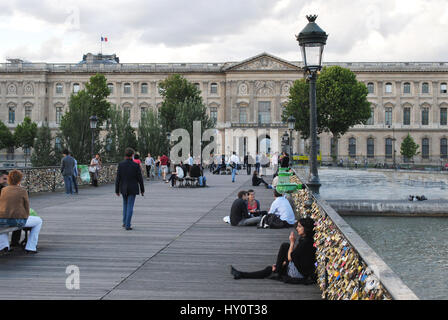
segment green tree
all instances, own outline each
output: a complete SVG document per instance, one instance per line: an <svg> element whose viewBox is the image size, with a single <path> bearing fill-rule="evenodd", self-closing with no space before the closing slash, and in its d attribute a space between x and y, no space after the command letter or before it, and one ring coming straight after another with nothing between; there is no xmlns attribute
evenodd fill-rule
<svg viewBox="0 0 448 320"><path fill-rule="evenodd" d="M23 122L17 125L14 134L15 146L24 149L33 148L34 146L36 136L37 132L37 124L31 121L30 117L25 117ZM28 155L29 154L25 153L25 166L27 165Z"/></svg>
<svg viewBox="0 0 448 320"><path fill-rule="evenodd" d="M130 147L136 150L137 146L137 140L134 128L131 127L129 115L116 107L113 107L110 111L109 119L106 125L106 135L104 145L104 151L106 160L110 162L117 162L122 160L124 156L125 148Z"/></svg>
<svg viewBox="0 0 448 320"><path fill-rule="evenodd" d="M33 152L31 158L32 165L35 167L54 166L59 164L59 159L55 153L54 147L52 143L52 138L51 131L47 123L45 123L37 129L36 140L35 140Z"/></svg>
<svg viewBox="0 0 448 320"><path fill-rule="evenodd" d="M318 133L329 132L333 135L335 147L340 136L345 134L352 126L359 124L365 124L371 115L371 111L370 104L367 99L368 90L364 83L357 81L356 76L351 70L337 66L332 66L328 67L324 67L317 80L316 87L317 120ZM297 120L295 129L301 132L301 136L305 139L309 137L309 85L302 79L296 81L290 91L290 96L286 107L282 115L283 122L292 114ZM333 149L331 154L335 154Z"/></svg>
<svg viewBox="0 0 448 320"><path fill-rule="evenodd" d="M76 94L72 94L69 101L69 110L62 118L60 128L64 144L73 154L79 163L90 163L91 151L92 132L89 119L91 115L96 115L98 119L97 127L94 131L94 136L98 137L103 123L109 118L111 105L106 99L110 92L107 86L105 77L101 74L96 74L90 78L85 90L81 90ZM101 148L100 140L96 138L94 146L94 152L98 152Z"/></svg>
<svg viewBox="0 0 448 320"><path fill-rule="evenodd" d="M0 150L9 148L14 147L15 143L14 138L14 136L10 129L1 121L0 122Z"/></svg>
<svg viewBox="0 0 448 320"><path fill-rule="evenodd" d="M418 144L416 144L410 135L408 132L408 134L405 138L401 144L401 145L400 151L405 160L405 162L412 160L412 158L416 155L420 153L421 152L417 152L418 148L419 148Z"/></svg>
<svg viewBox="0 0 448 320"><path fill-rule="evenodd" d="M162 155L163 153L167 153L168 149L167 139L165 134L163 130L161 130L162 125L161 120L156 113L150 110L143 114L141 119L139 123L138 132L138 149L142 156L146 156L148 152L155 156Z"/></svg>

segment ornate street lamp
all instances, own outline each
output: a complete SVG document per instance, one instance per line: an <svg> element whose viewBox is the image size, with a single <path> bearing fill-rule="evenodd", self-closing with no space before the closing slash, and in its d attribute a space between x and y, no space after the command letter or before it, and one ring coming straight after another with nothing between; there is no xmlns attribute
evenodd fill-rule
<svg viewBox="0 0 448 320"><path fill-rule="evenodd" d="M311 140L310 169L309 179L307 184L313 193L319 194L320 183L317 166L317 117L316 94L316 85L317 73L322 67L322 56L324 47L328 36L315 22L317 15L309 15L307 18L309 22L303 30L296 37L300 47L304 64L304 70L306 74L306 77L310 84L310 136Z"/></svg>
<svg viewBox="0 0 448 320"><path fill-rule="evenodd" d="M294 116L291 115L287 120L288 124L289 134L290 138L289 143L289 149L290 159L292 160L293 147L292 143L293 137L293 131L295 127L296 120ZM292 164L292 161L291 162Z"/></svg>
<svg viewBox="0 0 448 320"><path fill-rule="evenodd" d="M288 143L289 137L287 132L285 131L283 135L282 136L282 151L286 151L286 150Z"/></svg>
<svg viewBox="0 0 448 320"><path fill-rule="evenodd" d="M91 148L92 159L95 155L94 154L94 142L95 130L97 127L98 120L97 116L94 115L89 118L91 131L92 131Z"/></svg>

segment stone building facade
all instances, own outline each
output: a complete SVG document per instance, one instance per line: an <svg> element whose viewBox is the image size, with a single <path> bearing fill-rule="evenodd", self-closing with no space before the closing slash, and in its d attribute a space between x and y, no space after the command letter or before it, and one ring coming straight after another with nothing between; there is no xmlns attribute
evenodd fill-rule
<svg viewBox="0 0 448 320"><path fill-rule="evenodd" d="M280 149L282 135L289 130L281 119L282 108L288 100L289 90L295 80L303 77L302 63L287 61L266 53L242 61L218 63L120 63L116 55L85 55L79 64L29 63L17 60L0 65L0 120L13 130L27 115L40 125L46 120L56 133L62 116L67 110L70 93L83 89L89 78L97 72L105 74L111 93L108 100L130 114L132 123L136 128L143 111L150 109L157 110L163 102L157 84L171 74L178 73L196 85L201 91L203 100L211 117L216 118L218 131L221 137L220 152L227 154L234 150L240 153L271 152ZM396 63L329 63L325 65L338 65L351 69L369 88L368 100L372 103L372 116L368 124L356 126L338 140L337 158L362 163L366 160L370 163L384 162L389 163L403 161L400 154L400 144L409 132L419 147L420 154L413 159L418 163L440 164L447 156L448 63L426 63L400 62ZM330 161L331 135L323 133L319 138L319 147L323 161ZM296 131L293 135L293 149L295 154L307 154L308 144ZM3 150L0 161L22 159L24 150Z"/></svg>

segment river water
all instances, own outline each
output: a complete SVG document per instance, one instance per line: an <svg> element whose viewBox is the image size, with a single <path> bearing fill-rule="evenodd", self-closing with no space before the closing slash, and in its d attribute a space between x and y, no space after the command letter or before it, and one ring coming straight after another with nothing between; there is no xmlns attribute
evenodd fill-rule
<svg viewBox="0 0 448 320"><path fill-rule="evenodd" d="M344 218L352 227L391 268L420 299L448 299L448 218L422 217L406 217L344 216ZM407 200L408 195L424 195L429 199L443 199L448 200L448 186L445 182L417 181L411 181L399 178L394 180L383 173L361 170L324 169L318 171L321 182L320 195L327 200L363 199L378 200Z"/></svg>

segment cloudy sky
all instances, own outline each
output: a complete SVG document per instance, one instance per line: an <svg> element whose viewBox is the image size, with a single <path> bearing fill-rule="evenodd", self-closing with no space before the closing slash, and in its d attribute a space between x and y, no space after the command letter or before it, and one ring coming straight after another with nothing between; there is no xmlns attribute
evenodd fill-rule
<svg viewBox="0 0 448 320"><path fill-rule="evenodd" d="M264 51L284 59L297 61L301 59L295 36L307 23L306 14L319 14L317 22L329 35L324 57L325 61L447 61L448 45L447 41L448 23L448 11L447 0L194 0L129 0L125 1L81 0L74 1L56 0L11 0L0 2L0 61L4 63L6 58L18 57L35 62L78 62L86 52L100 52L100 36L108 37L108 42L103 44L103 53L117 53L122 63L147 62L212 62L241 61Z"/></svg>

